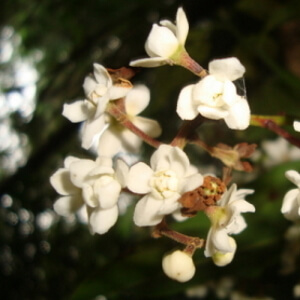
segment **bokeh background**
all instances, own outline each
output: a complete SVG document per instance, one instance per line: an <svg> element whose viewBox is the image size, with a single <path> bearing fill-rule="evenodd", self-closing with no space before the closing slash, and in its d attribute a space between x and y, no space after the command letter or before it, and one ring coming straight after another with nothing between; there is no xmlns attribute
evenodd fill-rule
<svg viewBox="0 0 300 300"><path fill-rule="evenodd" d="M300 246L299 227L284 219L280 212L283 195L294 186L284 177L284 171L290 169L300 170L300 149L293 152L286 144L285 153L278 145L266 159L268 152L263 146L266 140L276 141L276 135L262 128L252 127L242 132L233 132L218 124L209 124L199 133L210 146L220 142L232 145L236 142L256 143L260 151L256 153L253 174L235 173L235 179L241 188L255 188L255 194L246 198L256 206L257 213L245 215L249 227L237 237L238 249L234 262L223 268L217 267L199 251L195 254L196 276L188 283L176 283L167 278L161 270L161 256L178 245L167 239L150 239L150 228L136 228L132 221L133 206L123 207L117 225L104 236L92 236L80 215L68 219L58 217L51 209L57 196L49 183L49 176L62 165L63 159L69 154L82 157L92 157L80 148L79 125L71 123L60 115L63 104L83 97L82 84L85 76L92 71L93 61L111 68L127 67L130 60L145 56L144 43L153 23L165 18L174 20L177 8L182 5L191 25L186 47L192 57L205 67L211 59L236 55L246 67L245 79L249 104L254 114L285 114L300 119L300 0L242 0L238 1L216 0L142 0L41 0L2 0L0 19L0 292L1 299L43 300L48 299L96 300L115 299L259 299L266 296L275 299L293 299L295 286L300 283ZM168 142L175 134L180 122L175 112L177 97L182 87L197 80L189 71L176 67L165 66L161 68L142 70L133 78L133 83L145 83L151 90L152 103L144 114L159 120L163 128L162 140ZM205 237L209 224L204 215L200 215L186 222L174 224L173 228L190 235ZM194 162L204 168L213 166L220 170L222 165L198 149L187 147ZM149 149L145 146L141 155L149 156ZM287 123L286 130L293 132L292 127Z"/></svg>

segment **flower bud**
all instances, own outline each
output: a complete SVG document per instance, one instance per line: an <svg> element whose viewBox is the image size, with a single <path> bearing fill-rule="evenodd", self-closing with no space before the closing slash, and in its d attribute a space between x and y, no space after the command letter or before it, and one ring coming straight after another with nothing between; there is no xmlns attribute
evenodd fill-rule
<svg viewBox="0 0 300 300"><path fill-rule="evenodd" d="M169 254L165 255L162 261L162 268L166 275L172 279L176 280L180 282L185 282L189 280L194 276L195 272L195 267L191 256L190 256L186 253L180 250L176 250Z"/></svg>
<svg viewBox="0 0 300 300"><path fill-rule="evenodd" d="M212 256L213 262L218 266L225 266L229 264L233 260L237 246L235 240L231 237L227 237L229 238L229 242L233 249L233 250L234 251L225 253L223 252L215 252Z"/></svg>

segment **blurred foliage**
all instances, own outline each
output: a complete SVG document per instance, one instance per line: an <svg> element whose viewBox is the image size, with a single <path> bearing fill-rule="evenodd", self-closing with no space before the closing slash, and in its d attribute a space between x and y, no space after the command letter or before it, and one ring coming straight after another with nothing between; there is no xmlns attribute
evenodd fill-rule
<svg viewBox="0 0 300 300"><path fill-rule="evenodd" d="M280 213L281 202L285 192L293 186L284 178L284 171L292 168L300 170L299 162L281 164L271 169L256 168L254 179L243 180L245 174L237 173L237 177L244 187L255 189L256 193L248 198L255 204L258 213L247 215L248 228L237 237L238 249L234 263L224 268L217 268L200 250L196 253L197 273L193 280L184 284L174 282L165 277L160 267L162 255L177 245L166 239L154 240L149 237L149 229L135 227L132 223L132 208L128 209L111 231L103 236L91 236L85 225L79 222L57 218L50 228L42 228L38 222L46 213L51 214L53 203L57 196L49 183L49 177L62 163L64 157L69 154L83 157L90 155L79 148L78 126L67 121L61 116L62 104L83 97L82 85L84 77L92 70L92 62L98 62L110 68L126 67L131 59L145 56L144 43L152 24L163 18L174 19L178 6L183 6L190 22L190 31L186 46L192 57L205 67L210 60L218 57L237 56L246 67L247 95L253 114L286 114L300 118L300 2L296 0L252 0L228 1L188 0L184 1L172 0L153 1L147 0L76 0L68 1L56 0L30 1L18 0L5 0L1 2L0 26L12 26L22 39L21 52L25 57L38 49L43 55L37 66L40 76L38 83L37 105L33 119L28 123L17 123L18 130L28 136L32 150L26 165L1 181L0 233L0 286L2 299L45 299L100 300L99 294L111 299L186 299L185 290L196 285L216 283L223 277L234 277L235 288L249 295L267 295L279 299L291 299L293 287L300 280L299 267L287 273L282 272L281 256L285 246L283 235L291 223L285 220ZM152 104L146 111L147 115L159 120L163 128L162 140L170 141L180 124L175 109L178 93L183 86L197 80L184 69L167 66L159 68L139 71L133 82L143 82L151 88ZM243 132L232 133L218 124L209 124L201 134L208 143L224 142L233 145L236 140L260 144L264 139L275 138L274 134L259 128L250 128ZM202 214L181 224L174 224L174 228L187 234L205 237L209 224ZM188 147L194 162L203 167L216 162L192 147ZM217 299L212 288L205 299Z"/></svg>

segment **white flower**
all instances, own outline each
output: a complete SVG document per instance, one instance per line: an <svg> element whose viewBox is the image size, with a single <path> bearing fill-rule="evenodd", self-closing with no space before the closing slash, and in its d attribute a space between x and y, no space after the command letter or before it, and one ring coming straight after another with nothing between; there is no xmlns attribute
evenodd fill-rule
<svg viewBox="0 0 300 300"><path fill-rule="evenodd" d="M196 270L191 256L184 252L179 250L177 250L165 256L164 257L162 261L162 267L165 274L172 279L176 280L180 282L185 282L191 279L194 275Z"/></svg>
<svg viewBox="0 0 300 300"><path fill-rule="evenodd" d="M172 59L175 55L182 51L185 52L184 47L186 39L188 34L189 26L186 16L182 8L177 9L176 21L176 25L173 23L167 20L160 21L160 25L154 24L145 44L145 49L150 58L139 59L130 62L130 66L153 67L176 63Z"/></svg>
<svg viewBox="0 0 300 300"><path fill-rule="evenodd" d="M295 131L300 132L300 121L294 121L293 126Z"/></svg>
<svg viewBox="0 0 300 300"><path fill-rule="evenodd" d="M88 149L92 146L94 137L102 131L105 127L106 120L105 111L107 105L110 100L115 100L123 97L127 94L131 87L130 82L125 82L125 84L118 85L114 85L111 77L105 68L101 65L94 63L94 74L86 77L83 86L85 92L86 98L85 100L79 100L69 104L64 104L63 115L73 123L85 121L84 124L82 134L82 148Z"/></svg>
<svg viewBox="0 0 300 300"><path fill-rule="evenodd" d="M99 157L96 161L85 159L81 159L69 157L65 161L65 168L59 170L54 174L50 178L51 183L57 192L65 197L58 198L53 207L57 213L64 216L70 215L76 211L83 205L85 205L88 213L88 222L92 233L97 233L102 234L108 231L114 225L117 220L118 214L118 208L117 203L121 190L126 184L126 180L128 169L127 165L121 160L117 160L116 172L112 166L112 159Z"/></svg>
<svg viewBox="0 0 300 300"><path fill-rule="evenodd" d="M81 189L73 184L70 178L70 173L69 168L71 163L79 160L80 159L70 156L68 156L64 161L64 167L57 170L50 178L50 182L51 184L58 194L62 195L54 204L54 209L57 214L64 216L69 216L73 214L77 211L84 205L84 201L82 197Z"/></svg>
<svg viewBox="0 0 300 300"><path fill-rule="evenodd" d="M285 174L288 179L298 187L289 191L288 191L284 197L283 202L281 209L281 211L287 219L294 221L299 220L300 216L300 174L294 170L290 170L285 173Z"/></svg>
<svg viewBox="0 0 300 300"><path fill-rule="evenodd" d="M147 134L152 137L158 137L161 133L161 128L158 122L151 119L138 116L148 105L150 100L150 91L145 85L137 85L132 88L125 97L124 101L126 114L132 123L138 128ZM105 156L113 156L119 152L124 152L137 153L141 145L142 141L138 136L123 126L115 122L111 122L110 126L102 134L99 140L98 149L98 154Z"/></svg>
<svg viewBox="0 0 300 300"><path fill-rule="evenodd" d="M236 57L214 60L209 63L209 75L200 80L197 84L187 85L180 93L177 105L177 112L181 119L186 120L193 120L199 113L206 118L216 120L223 119L229 128L241 130L248 128L250 121L250 111L248 103L246 99L238 95L236 88L232 81L234 81L242 77L245 71L244 67Z"/></svg>
<svg viewBox="0 0 300 300"><path fill-rule="evenodd" d="M263 141L262 143L262 147L264 151L265 151L267 155L265 159L263 160L263 164L268 167L269 167L285 162L293 160L297 160L300 159L300 152L298 147L292 145L285 139L281 137L278 137L277 139L269 141Z"/></svg>
<svg viewBox="0 0 300 300"><path fill-rule="evenodd" d="M187 156L181 149L167 145L161 145L153 154L150 161L150 167L144 163L140 162L132 166L129 171L127 186L132 192L139 194L147 194L136 204L134 215L134 221L137 226L152 226L160 223L164 216L170 214L178 212L182 205L177 201L183 193L194 189L203 184L203 175L193 172Z"/></svg>
<svg viewBox="0 0 300 300"><path fill-rule="evenodd" d="M216 261L221 260L220 266L223 260L228 259L235 253L236 247L235 241L228 235L233 234L237 234L246 228L246 223L244 219L241 215L241 213L248 212L255 212L255 207L243 198L255 191L248 189L237 190L236 184L233 184L224 194L221 199L217 202L218 206L212 207L207 213L211 221L212 225L209 231L207 239L204 253L206 257L215 256ZM219 256L222 254L226 254L228 256Z"/></svg>

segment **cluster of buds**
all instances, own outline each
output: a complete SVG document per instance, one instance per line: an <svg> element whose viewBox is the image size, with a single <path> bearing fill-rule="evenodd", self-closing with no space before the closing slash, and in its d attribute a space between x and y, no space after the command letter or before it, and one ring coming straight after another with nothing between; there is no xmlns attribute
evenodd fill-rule
<svg viewBox="0 0 300 300"><path fill-rule="evenodd" d="M250 125L250 109L246 98L238 94L235 81L243 77L246 68L234 57L212 60L206 70L190 57L185 47L189 26L184 10L180 7L177 12L176 23L165 20L153 25L145 45L149 58L140 59L130 62L131 67L157 67L166 64L182 66L197 76L196 83L184 87L179 94L176 111L179 118L184 121L170 144L157 140L163 130L158 121L139 116L150 102L150 91L145 85L134 85L131 81L135 73L133 68L108 69L95 62L93 73L86 77L83 86L86 99L63 105L63 115L72 122L82 122L81 139L83 148L89 150L95 155L94 159L82 159L70 156L65 159L64 166L55 172L50 179L51 184L61 196L54 204L54 210L63 217L73 214L84 206L86 210L88 223L91 233L104 234L118 221L120 194L125 193L140 197L135 206L133 220L137 226L153 226L152 236L158 238L163 236L173 239L184 246L182 250L175 250L163 258L162 264L165 274L171 278L183 282L192 278L196 272L192 257L196 249L204 248L204 256L211 257L216 266L225 266L231 262L238 246L231 235L240 233L247 226L242 213L255 211L255 207L244 199L254 191L249 189L238 189L236 184L231 182L231 173L235 170L251 172L251 165L242 159L250 157L256 146L245 143L230 146L222 144L209 146L199 138L196 129L208 120L223 120L229 130L244 130ZM221 179L212 174L201 174L196 166L191 163L184 146L189 143L201 147L224 164L224 173ZM212 222L207 238L191 237L171 229L167 224L166 217L172 215L176 221L183 221L194 216L200 212ZM139 161L132 162L128 158L135 154L136 161L143 141L154 148L149 164Z"/></svg>

